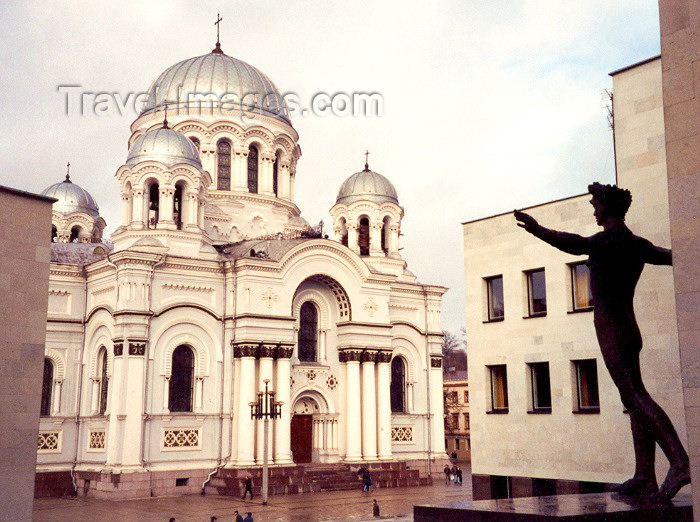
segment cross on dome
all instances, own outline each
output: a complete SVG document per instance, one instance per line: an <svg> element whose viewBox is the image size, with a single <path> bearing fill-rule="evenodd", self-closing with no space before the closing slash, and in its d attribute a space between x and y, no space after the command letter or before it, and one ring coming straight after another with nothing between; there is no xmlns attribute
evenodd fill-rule
<svg viewBox="0 0 700 522"><path fill-rule="evenodd" d="M217 28L217 40L215 48L210 52L213 54L218 54L223 55L224 53L220 45L220 34L219 36L220 22L224 19L222 18L221 18L219 13L217 13L217 20L214 24Z"/></svg>
<svg viewBox="0 0 700 522"><path fill-rule="evenodd" d="M70 163L68 160L67 165L66 177L64 181L64 182L71 183L72 183L70 180L70 173L69 171L70 167Z"/></svg>
<svg viewBox="0 0 700 522"><path fill-rule="evenodd" d="M365 153L366 159L365 168L364 166L364 171L369 171L368 162L369 151L367 150Z"/></svg>

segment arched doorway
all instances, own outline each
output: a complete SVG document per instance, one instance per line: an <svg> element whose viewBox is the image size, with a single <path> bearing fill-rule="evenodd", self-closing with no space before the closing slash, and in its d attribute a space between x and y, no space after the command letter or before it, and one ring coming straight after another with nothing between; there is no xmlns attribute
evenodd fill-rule
<svg viewBox="0 0 700 522"><path fill-rule="evenodd" d="M291 449L294 463L308 463L312 462L313 445L313 415L320 412L319 406L315 399L311 397L305 396L298 399L294 404L293 413L291 424Z"/></svg>
<svg viewBox="0 0 700 522"><path fill-rule="evenodd" d="M305 390L293 402L291 425L291 437L290 444L294 463L298 464L316 462L335 462L339 460L337 447L338 429L338 415L330 412L325 398L320 394L312 390Z"/></svg>

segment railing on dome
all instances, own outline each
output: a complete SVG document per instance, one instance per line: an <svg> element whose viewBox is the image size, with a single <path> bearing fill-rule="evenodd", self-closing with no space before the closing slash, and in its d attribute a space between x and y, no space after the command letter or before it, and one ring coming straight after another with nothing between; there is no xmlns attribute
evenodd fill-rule
<svg viewBox="0 0 700 522"><path fill-rule="evenodd" d="M323 228L324 224L322 220L316 225L310 226L302 230L289 230L285 232L281 232L261 235L253 238L248 238L244 241L264 240L287 239L298 239L303 238L308 239L323 238Z"/></svg>

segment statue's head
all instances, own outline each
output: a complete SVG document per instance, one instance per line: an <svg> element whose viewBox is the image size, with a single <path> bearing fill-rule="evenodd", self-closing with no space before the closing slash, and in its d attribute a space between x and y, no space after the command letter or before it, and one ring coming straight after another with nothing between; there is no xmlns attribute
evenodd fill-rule
<svg viewBox="0 0 700 522"><path fill-rule="evenodd" d="M594 207L594 213L597 222L600 226L606 218L615 218L623 221L632 201L632 196L629 190L620 188L615 185L603 185L596 182L588 186L588 190L592 196L591 203Z"/></svg>

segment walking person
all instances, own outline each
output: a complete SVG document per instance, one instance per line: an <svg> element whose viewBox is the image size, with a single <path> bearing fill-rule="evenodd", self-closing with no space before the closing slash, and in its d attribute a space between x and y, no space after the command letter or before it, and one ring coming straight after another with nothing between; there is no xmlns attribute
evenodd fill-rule
<svg viewBox="0 0 700 522"><path fill-rule="evenodd" d="M239 514L238 510L234 511L234 522L243 522L243 517Z"/></svg>
<svg viewBox="0 0 700 522"><path fill-rule="evenodd" d="M380 509L376 499L373 499L373 516L376 518L380 517Z"/></svg>
<svg viewBox="0 0 700 522"><path fill-rule="evenodd" d="M254 522L254 520L251 512L247 512L247 514L245 518L244 517L243 522Z"/></svg>
<svg viewBox="0 0 700 522"><path fill-rule="evenodd" d="M371 474L368 469L365 473L364 478L363 491L365 492L369 492L372 487L372 481Z"/></svg>
<svg viewBox="0 0 700 522"><path fill-rule="evenodd" d="M454 484L456 485L457 483L457 466L455 465L453 465L451 471L451 476Z"/></svg>
<svg viewBox="0 0 700 522"><path fill-rule="evenodd" d="M252 477L249 472L246 477L244 494L241 500L245 500L247 492L248 493L250 493L250 497L251 501L253 499L252 486Z"/></svg>
<svg viewBox="0 0 700 522"><path fill-rule="evenodd" d="M460 466L458 464L457 467L457 482L461 487L462 483L462 470Z"/></svg>
<svg viewBox="0 0 700 522"><path fill-rule="evenodd" d="M445 484L448 485L450 482L450 469L449 465L446 464L444 469L443 471L445 475L445 480L446 480Z"/></svg>

